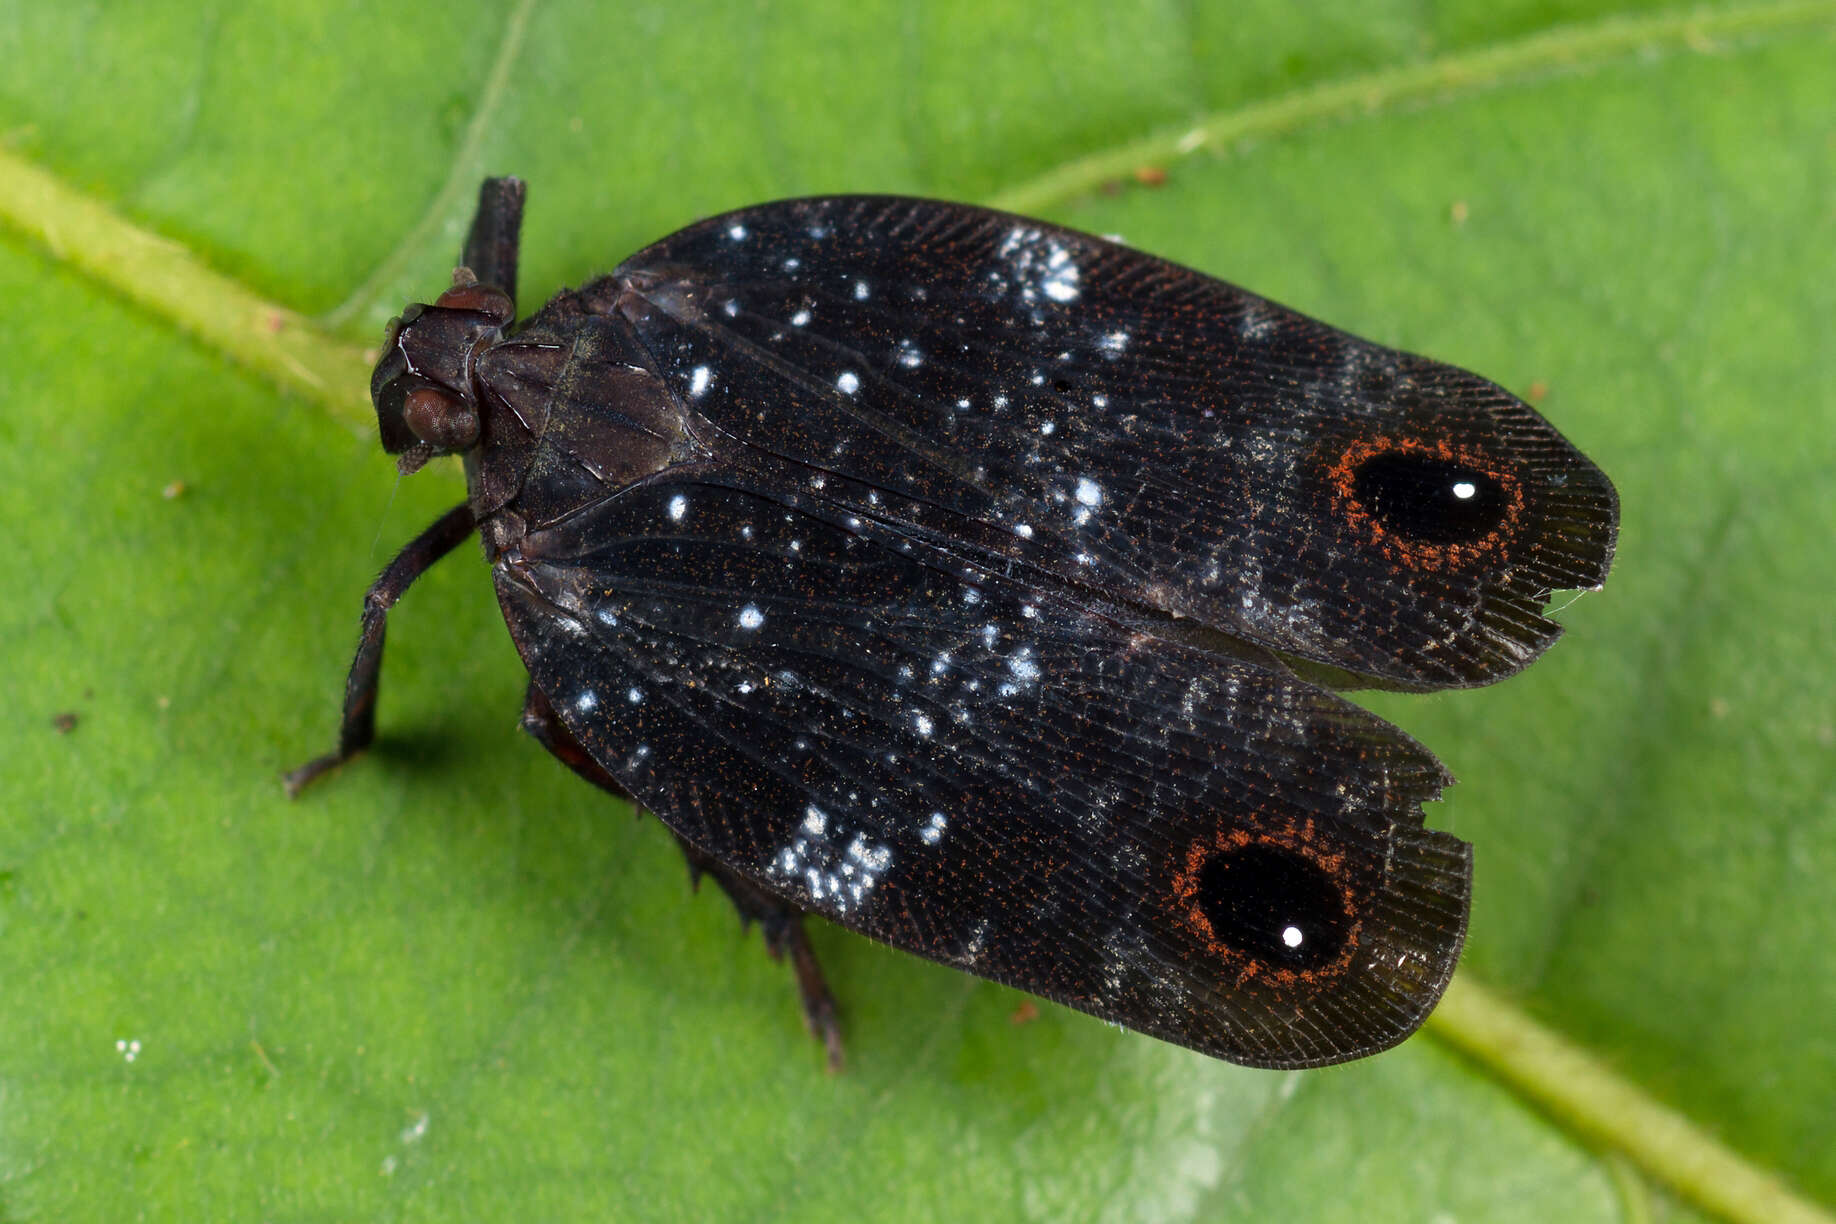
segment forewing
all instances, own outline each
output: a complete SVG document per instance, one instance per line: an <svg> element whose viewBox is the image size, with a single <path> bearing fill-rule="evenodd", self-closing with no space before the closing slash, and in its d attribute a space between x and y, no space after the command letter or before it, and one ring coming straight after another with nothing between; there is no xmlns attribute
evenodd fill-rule
<svg viewBox="0 0 1836 1224"><path fill-rule="evenodd" d="M1410 687L1480 684L1517 671L1560 633L1540 612L1550 589L1598 587L1611 558L1618 508L1608 479L1523 402L1468 372L1370 344L1220 281L1090 235L968 206L886 197L834 197L761 205L690 227L645 250L584 293L610 310L618 299L710 446L773 452L859 483L853 508L867 512L866 491L910 500L902 514L938 538L985 538L1005 556L1298 657Z"/></svg>
<svg viewBox="0 0 1836 1224"><path fill-rule="evenodd" d="M1420 807L1447 779L1432 756L1397 730L1281 669L1211 654L1126 627L1095 609L942 551L911 532L773 482L712 465L668 472L528 537L496 567L499 595L528 668L573 735L647 807L695 845L799 906L908 950L1223 1058L1257 1065L1306 1067L1391 1046L1419 1026L1451 973L1464 935L1470 868L1465 844L1421 827Z"/></svg>

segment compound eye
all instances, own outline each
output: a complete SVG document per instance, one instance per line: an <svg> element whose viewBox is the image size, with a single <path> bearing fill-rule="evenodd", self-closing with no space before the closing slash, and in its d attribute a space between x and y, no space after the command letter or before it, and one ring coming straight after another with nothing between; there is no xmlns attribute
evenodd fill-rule
<svg viewBox="0 0 1836 1224"><path fill-rule="evenodd" d="M472 311L484 314L500 326L508 325L514 319L515 307L508 294L497 288L479 283L474 280L455 284L436 299L435 305L439 307Z"/></svg>
<svg viewBox="0 0 1836 1224"><path fill-rule="evenodd" d="M403 420L415 436L439 451L463 451L475 445L480 438L480 424L477 412L468 404L434 388L420 388L407 395L403 410Z"/></svg>

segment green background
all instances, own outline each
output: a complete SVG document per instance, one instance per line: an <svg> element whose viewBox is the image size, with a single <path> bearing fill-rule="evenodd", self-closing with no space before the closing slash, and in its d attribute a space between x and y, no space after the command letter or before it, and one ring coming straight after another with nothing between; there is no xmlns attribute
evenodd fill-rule
<svg viewBox="0 0 1836 1224"><path fill-rule="evenodd" d="M0 142L268 298L368 344L387 315L443 286L481 173L527 177L526 306L703 214L773 196L865 189L987 200L1139 139L1438 59L1479 65L1445 92L1371 95L1328 118L1164 162L1168 182L1043 200L1052 219L1125 238L1381 341L1464 364L1526 394L1616 480L1624 504L1620 556L1608 587L1562 612L1572 635L1523 677L1486 691L1372 701L1433 747L1463 780L1429 816L1477 847L1470 973L1819 1203L1836 1204L1836 577L1836 101L1836 19L1790 23L1762 4L1752 31L1616 48L1613 20L1672 9L1571 3L996 3L121 4L0 2ZM523 681L476 554L465 549L419 584L392 619L378 751L290 805L277 772L330 746L363 587L396 547L463 493L449 469L400 483L366 431L361 384L316 399L281 392L25 239L0 231L0 512L11 546L0 606L0 1220L909 1219L1602 1220L1692 1216L1429 1036L1358 1065L1296 1075L1235 1069L1048 1005L1015 1024L1022 997L824 927L813 936L845 1009L851 1067L832 1078L801 1028L790 983L713 892L692 901L680 857L662 831L584 787L515 729ZM1521 74L1484 65L1554 31L1573 49Z"/></svg>

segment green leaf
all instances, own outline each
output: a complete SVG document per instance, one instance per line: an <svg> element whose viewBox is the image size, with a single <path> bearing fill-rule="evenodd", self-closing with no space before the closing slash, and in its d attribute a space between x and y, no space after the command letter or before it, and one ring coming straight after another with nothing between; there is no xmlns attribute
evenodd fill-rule
<svg viewBox="0 0 1836 1224"><path fill-rule="evenodd" d="M0 298L14 305L0 372L0 515L15 545L0 606L0 1219L1594 1219L1686 1217L1825 1219L1836 1198L1836 905L1836 631L1828 557L1836 516L1836 144L1830 123L1836 3L1768 3L1689 10L1544 0L1309 5L522 3L421 6L43 4L0 2ZM1023 997L823 927L814 939L846 1009L850 1070L826 1077L786 980L715 894L696 899L664 833L579 783L515 730L524 681L477 560L465 552L430 573L393 615L377 751L290 804L277 772L329 746L363 586L394 549L463 493L450 470L397 483L365 424L363 349L386 316L442 287L483 172L528 178L525 297L580 281L698 215L772 196L867 189L1006 201L1189 263L1368 336L1469 366L1527 394L1616 479L1624 502L1621 554L1608 588L1563 612L1573 636L1521 678L1482 692L1374 699L1465 779L1430 816L1476 845L1475 917L1462 978L1427 1035L1366 1063L1297 1075L1235 1069L1048 1005L1024 1024Z"/></svg>

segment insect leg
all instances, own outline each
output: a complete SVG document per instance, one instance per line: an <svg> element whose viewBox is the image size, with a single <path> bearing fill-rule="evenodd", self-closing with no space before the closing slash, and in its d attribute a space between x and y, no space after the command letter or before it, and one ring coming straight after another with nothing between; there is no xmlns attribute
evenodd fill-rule
<svg viewBox="0 0 1836 1224"><path fill-rule="evenodd" d="M781 961L788 954L798 985L807 1030L824 1046L830 1072L840 1071L844 1061L838 1010L804 928L805 913L723 866L718 860L678 837L696 884L703 875L713 878L730 897L745 926L757 921L770 956Z"/></svg>
<svg viewBox="0 0 1836 1224"><path fill-rule="evenodd" d="M478 204L461 256L463 265L469 267L480 283L502 289L514 301L517 289L519 234L526 188L522 181L513 177L488 178L481 185Z"/></svg>
<svg viewBox="0 0 1836 1224"><path fill-rule="evenodd" d="M374 739L374 717L388 611L415 580L472 534L476 525L469 504L459 504L416 537L393 559L365 594L359 646L348 673L338 749L285 773L284 780L288 794L295 797L308 784L367 748Z"/></svg>
<svg viewBox="0 0 1836 1224"><path fill-rule="evenodd" d="M838 1008L821 971L803 925L804 912L724 867L718 860L677 837L696 885L704 875L713 878L732 900L744 926L758 922L770 956L781 960L788 953L798 984L806 1025L812 1036L823 1044L831 1071L840 1071L843 1059ZM630 795L586 750L563 725L546 696L533 682L529 687L521 725L563 763L586 780L619 797L629 799Z"/></svg>
<svg viewBox="0 0 1836 1224"><path fill-rule="evenodd" d="M553 755L581 777L621 799L634 801L633 797L607 772L567 730L540 688L532 682L528 688L521 720L523 729L535 738Z"/></svg>

